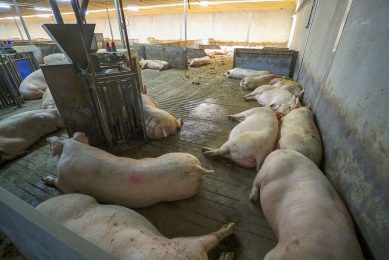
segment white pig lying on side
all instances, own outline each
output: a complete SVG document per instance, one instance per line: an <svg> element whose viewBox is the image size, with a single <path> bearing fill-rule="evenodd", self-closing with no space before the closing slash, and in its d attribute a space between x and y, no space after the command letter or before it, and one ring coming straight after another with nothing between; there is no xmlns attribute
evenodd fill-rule
<svg viewBox="0 0 389 260"><path fill-rule="evenodd" d="M210 57L212 57L216 55L227 55L227 52L225 50L219 49L205 49L204 52Z"/></svg>
<svg viewBox="0 0 389 260"><path fill-rule="evenodd" d="M259 169L263 161L266 157L274 148L278 134L278 120L271 108L263 107L259 107L250 109L235 115L227 116L231 119L240 122L237 126L234 127L230 133L228 141L219 148L215 149L204 147L203 149L204 155L213 157L219 156L231 159L240 166L249 168L256 167Z"/></svg>
<svg viewBox="0 0 389 260"><path fill-rule="evenodd" d="M273 79L269 84L274 86L278 88L284 89L288 91L293 94L295 94L300 97L301 97L304 91L303 90L301 86L296 82L295 81L283 78L275 78L277 79Z"/></svg>
<svg viewBox="0 0 389 260"><path fill-rule="evenodd" d="M311 110L305 107L302 107L297 109L293 110L281 119L281 124L279 144L279 148L284 149L291 149L301 153L318 165L320 164L322 155L322 147L320 135L318 130L314 122L313 114Z"/></svg>
<svg viewBox="0 0 389 260"><path fill-rule="evenodd" d="M47 88L42 97L42 108L45 109L56 109L56 105L52 96L51 92L49 88Z"/></svg>
<svg viewBox="0 0 389 260"><path fill-rule="evenodd" d="M54 65L65 64L69 64L71 63L69 59L62 53L55 53L44 57L44 63L47 65Z"/></svg>
<svg viewBox="0 0 389 260"><path fill-rule="evenodd" d="M261 208L278 239L278 245L265 256L264 260L277 259L318 259L323 260L332 259L336 260L353 259L363 259L361 249L357 240L352 221L346 207L334 189L324 175L313 162L298 152L288 149L281 149L273 152L266 158L254 181L253 188L250 195L250 199L256 201L260 195Z"/></svg>
<svg viewBox="0 0 389 260"><path fill-rule="evenodd" d="M265 91L260 87L255 90L251 93L245 96L244 97L246 101L251 100L256 100L261 106L265 106L273 108L275 112L276 111L285 115L295 108L302 107L298 97L292 94L288 91L283 89L275 88L273 85L274 89L270 89L269 87L265 87L267 91Z"/></svg>
<svg viewBox="0 0 389 260"><path fill-rule="evenodd" d="M253 77L265 75L271 73L268 71L258 71L249 69L235 68L228 71L223 75L227 76L229 78L236 78L241 79L247 77Z"/></svg>
<svg viewBox="0 0 389 260"><path fill-rule="evenodd" d="M269 74L265 74L265 75L253 77L246 77L242 79L240 83L240 87L243 89L249 89L247 90L255 89L260 86L268 84L274 79L280 77L279 75Z"/></svg>
<svg viewBox="0 0 389 260"><path fill-rule="evenodd" d="M64 127L63 123L56 109L44 110L35 110L21 113L0 121L0 163L6 160L11 160L25 153L27 148L29 147L42 137L60 128Z"/></svg>
<svg viewBox="0 0 389 260"><path fill-rule="evenodd" d="M41 69L40 69L33 72L24 79L21 83L19 89L19 91L22 95L24 99L28 100L41 99L43 95L48 86L42 71Z"/></svg>
<svg viewBox="0 0 389 260"><path fill-rule="evenodd" d="M144 60L143 57L140 61L141 70L142 69L147 69L162 70L166 70L170 68L170 66L168 62L159 60Z"/></svg>
<svg viewBox="0 0 389 260"><path fill-rule="evenodd" d="M192 155L185 153L169 153L156 158L146 158L137 160L129 158L115 156L97 148L88 145L88 140L84 133L76 132L71 139L61 140L57 137L51 137L47 138L53 156L59 155L59 160L57 168L57 179L50 176L44 178L45 183L56 186L65 193L72 193L76 192L90 195L103 203L110 203L130 207L146 207L162 201L170 201L186 199L195 195L200 187L203 175L213 173L213 171L202 168L199 160Z"/></svg>
<svg viewBox="0 0 389 260"><path fill-rule="evenodd" d="M142 94L142 100L143 106L144 118L146 129L147 136L151 139L156 139L167 138L169 135L174 134L181 128L182 124L182 119L178 119L173 116L168 112L158 108L157 102L150 97L146 95Z"/></svg>
<svg viewBox="0 0 389 260"><path fill-rule="evenodd" d="M189 65L191 67L198 67L210 64L211 62L211 61L210 57L206 56L201 58L196 58L192 59Z"/></svg>
<svg viewBox="0 0 389 260"><path fill-rule="evenodd" d="M145 218L133 210L123 207L112 205L102 205L97 203L95 199L89 196L80 194L68 194L52 198L44 202L37 207L37 210L59 222L59 223L120 259L133 259L142 260L165 259L208 259L207 252L219 244L219 242L229 235L233 234L233 223L224 226L217 231L206 235L194 237L180 237L170 239L164 236Z"/></svg>

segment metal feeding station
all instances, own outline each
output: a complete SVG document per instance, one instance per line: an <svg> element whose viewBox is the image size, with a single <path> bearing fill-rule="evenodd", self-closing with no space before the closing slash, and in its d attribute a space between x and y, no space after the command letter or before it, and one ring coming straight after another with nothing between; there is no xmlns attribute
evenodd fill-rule
<svg viewBox="0 0 389 260"><path fill-rule="evenodd" d="M56 0L50 0L54 16L58 24L43 24L43 28L62 51L72 62L72 64L50 65L45 65L41 67L61 116L67 128L68 133L71 137L74 132L81 131L86 133L92 145L111 145L124 142L130 139L138 137L146 139L146 135L143 114L141 93L144 91L140 71L138 54L130 50L129 42L126 27L122 1L118 0L118 6L122 22L121 30L124 34L124 43L127 57L126 61L106 66L100 64L97 52L96 44L93 44L95 24L87 24L85 18L89 0L84 0L80 3L76 0L70 0L78 24L64 24Z"/></svg>

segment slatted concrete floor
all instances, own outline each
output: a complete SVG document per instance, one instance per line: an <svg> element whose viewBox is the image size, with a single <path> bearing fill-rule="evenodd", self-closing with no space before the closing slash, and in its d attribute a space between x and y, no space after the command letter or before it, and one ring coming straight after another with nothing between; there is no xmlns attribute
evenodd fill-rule
<svg viewBox="0 0 389 260"><path fill-rule="evenodd" d="M235 251L239 259L262 259L266 253L276 245L276 239L261 211L258 206L250 202L248 198L252 183L256 173L254 169L245 169L237 166L231 162L223 159L215 160L205 158L200 151L202 146L218 147L227 140L229 132L236 124L227 119L227 115L237 113L257 105L253 103L248 103L243 100L242 96L246 93L239 88L239 80L225 78L222 74L231 64L231 58L219 57L206 67L186 71L170 70L161 72L148 70L142 71L144 83L148 86L148 94L157 100L161 108L184 120L183 128L176 136L172 136L164 140L152 141L146 144L141 141L135 141L113 148L111 152L121 156L126 156L135 158L154 157L170 152L188 152L198 157L206 168L215 169L215 174L204 177L204 182L197 196L187 200L160 204L148 208L137 210L148 219L165 235L169 237L202 235L216 230L226 222L236 222L235 236L225 240L221 245L210 253L210 259L216 259L222 251ZM58 194L57 190L47 187L41 182L40 177L55 172L56 160L50 157L48 147L43 140L34 146L29 154L0 168L0 185L34 206L47 199ZM33 102L27 104L23 109L39 108L41 102ZM8 112L0 113L0 117L9 116ZM64 135L63 130L56 134Z"/></svg>

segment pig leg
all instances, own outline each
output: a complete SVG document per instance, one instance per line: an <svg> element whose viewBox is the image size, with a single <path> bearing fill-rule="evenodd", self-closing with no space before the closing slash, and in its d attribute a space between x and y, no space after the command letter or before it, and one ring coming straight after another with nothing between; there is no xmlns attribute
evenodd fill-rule
<svg viewBox="0 0 389 260"><path fill-rule="evenodd" d="M184 239L188 241L192 241L196 243L196 244L199 243L206 252L207 252L216 246L226 237L234 233L233 229L234 223L228 223L230 224L226 224L221 228L217 231L207 235L197 237L187 238L179 238L182 240Z"/></svg>
<svg viewBox="0 0 389 260"><path fill-rule="evenodd" d="M251 96L245 95L247 96L244 96L245 101L247 101L256 100L256 96L254 95L255 96Z"/></svg>
<svg viewBox="0 0 389 260"><path fill-rule="evenodd" d="M45 184L48 186L57 187L58 182L58 178L53 176L45 176L47 177L43 177L42 180L44 183Z"/></svg>
<svg viewBox="0 0 389 260"><path fill-rule="evenodd" d="M223 252L223 253L218 260L234 260L235 258L235 254L232 252Z"/></svg>
<svg viewBox="0 0 389 260"><path fill-rule="evenodd" d="M203 147L202 150L205 156L210 157L223 157L230 158L229 153L230 153L229 146L229 142L227 142L220 147L221 148L215 149L207 147Z"/></svg>
<svg viewBox="0 0 389 260"><path fill-rule="evenodd" d="M258 200L259 196L259 191L258 187L254 184L250 193L249 200L254 202Z"/></svg>

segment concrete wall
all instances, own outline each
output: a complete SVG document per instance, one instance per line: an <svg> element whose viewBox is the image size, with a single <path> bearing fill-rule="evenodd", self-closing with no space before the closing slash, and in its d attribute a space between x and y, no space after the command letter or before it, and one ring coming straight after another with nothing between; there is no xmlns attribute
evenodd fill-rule
<svg viewBox="0 0 389 260"><path fill-rule="evenodd" d="M312 104L323 139L325 160L323 166L325 173L348 205L355 221L367 253L371 253L377 259L386 259L389 254L387 244L389 237L389 118L387 114L389 110L389 54L387 50L389 39L389 2L385 0L368 1L360 0L353 0L337 49L333 51L342 20L349 0L319 1L310 0L297 14L295 34L290 46L301 53L294 77L305 87L305 102ZM313 3L317 4L313 13L314 17L310 28L305 28Z"/></svg>
<svg viewBox="0 0 389 260"><path fill-rule="evenodd" d="M223 13L212 13L188 14L188 39L192 40L212 38L223 41L241 41L245 42L247 38L248 22L249 12L227 12ZM160 15L134 16L129 16L129 34L131 39L139 39L144 43L148 37L153 37L160 40L179 39L184 37L182 28L183 14L162 14ZM252 20L249 40L253 42L269 42L282 43L287 42L291 25L291 19L292 11L288 10L276 10L274 11L260 11L252 12ZM53 18L32 22L26 19L30 33L33 38L49 38L41 28L41 23L54 23ZM0 38L9 38L20 37L16 27L12 21L6 21L2 20L0 23ZM104 37L111 38L108 21L104 18L95 18L92 16L87 18L88 23L97 23L96 32L102 32ZM117 28L117 20L111 11L111 21L115 39L120 38Z"/></svg>

